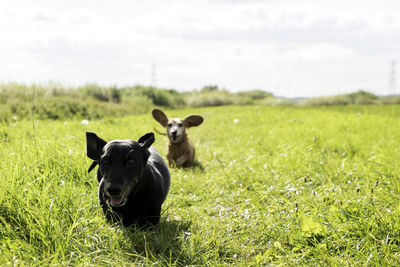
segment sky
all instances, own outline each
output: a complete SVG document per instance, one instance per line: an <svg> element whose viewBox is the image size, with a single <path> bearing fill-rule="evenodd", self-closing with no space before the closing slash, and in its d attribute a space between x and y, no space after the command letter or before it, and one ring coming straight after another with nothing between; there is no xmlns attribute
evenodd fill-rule
<svg viewBox="0 0 400 267"><path fill-rule="evenodd" d="M256 89L265 90L279 96L290 97L304 97L334 95L364 90L381 95L400 93L400 2L396 0L327 0L323 1L307 0L144 0L1 0L0 5L0 82L41 83L56 82L66 86L77 86L89 83L123 86L139 84L176 89L180 91L197 90L206 85L215 85L233 92Z"/></svg>

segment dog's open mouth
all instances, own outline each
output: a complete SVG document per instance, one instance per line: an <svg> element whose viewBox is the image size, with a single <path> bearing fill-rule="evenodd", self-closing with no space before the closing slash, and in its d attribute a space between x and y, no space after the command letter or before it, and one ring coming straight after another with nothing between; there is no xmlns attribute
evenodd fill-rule
<svg viewBox="0 0 400 267"><path fill-rule="evenodd" d="M176 142L178 140L179 136L177 135L172 135L171 138L173 142Z"/></svg>
<svg viewBox="0 0 400 267"><path fill-rule="evenodd" d="M120 197L110 197L110 205L114 207L119 207L125 205L126 201L126 199L122 196Z"/></svg>

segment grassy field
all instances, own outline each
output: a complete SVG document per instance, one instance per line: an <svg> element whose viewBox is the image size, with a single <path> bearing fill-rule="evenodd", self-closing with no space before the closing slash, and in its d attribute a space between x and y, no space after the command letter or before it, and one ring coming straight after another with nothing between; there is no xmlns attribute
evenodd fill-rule
<svg viewBox="0 0 400 267"><path fill-rule="evenodd" d="M189 130L189 136L196 145L198 164L190 169L171 169L172 181L170 193L164 206L160 225L145 231L110 224L105 220L97 199L97 182L93 172L88 175L87 170L91 162L85 155L85 130L93 131L106 140L125 138L135 139L159 126L152 118L150 114L92 121L86 126L79 121L14 121L0 126L0 265L105 265L124 266L137 264L160 265L225 265L256 266L261 264L308 265L400 265L400 106L307 107L224 106L224 107L166 111L169 116L183 116L192 113L202 114L206 120L203 125ZM155 147L164 155L167 137L156 135Z"/></svg>

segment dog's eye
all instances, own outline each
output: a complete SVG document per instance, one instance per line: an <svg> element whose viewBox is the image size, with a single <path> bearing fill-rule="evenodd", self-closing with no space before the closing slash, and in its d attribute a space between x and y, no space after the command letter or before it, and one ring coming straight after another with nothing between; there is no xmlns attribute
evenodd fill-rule
<svg viewBox="0 0 400 267"><path fill-rule="evenodd" d="M173 127L172 126L172 123L168 123L167 126L169 128Z"/></svg>
<svg viewBox="0 0 400 267"><path fill-rule="evenodd" d="M183 123L180 123L179 122L178 127L183 127Z"/></svg>
<svg viewBox="0 0 400 267"><path fill-rule="evenodd" d="M110 163L108 158L105 158L101 159L100 163L103 168L108 168L110 164Z"/></svg>
<svg viewBox="0 0 400 267"><path fill-rule="evenodd" d="M127 166L134 166L136 162L134 159L129 159L127 162Z"/></svg>

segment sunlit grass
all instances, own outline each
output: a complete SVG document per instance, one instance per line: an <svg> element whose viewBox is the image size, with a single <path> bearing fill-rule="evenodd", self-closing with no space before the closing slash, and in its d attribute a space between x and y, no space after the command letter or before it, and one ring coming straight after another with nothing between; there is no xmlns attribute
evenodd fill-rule
<svg viewBox="0 0 400 267"><path fill-rule="evenodd" d="M247 265L274 264L332 265L347 264L398 265L400 260L400 183L399 179L400 137L400 107L390 106L313 108L241 106L167 111L171 117L182 117L190 113L202 114L205 119L204 125L188 130L197 150L197 165L190 169L171 169L172 181L170 193L164 206L160 225L145 231L108 224L97 201L97 181L92 173L86 173L91 161L85 156L85 130L93 131L106 140L121 138L136 138L159 127L150 114L92 121L85 125L80 121L34 121L18 121L0 126L0 264L41 265L63 264L106 265L152 264L165 265L202 265L231 264ZM156 135L155 147L165 155L166 136Z"/></svg>

